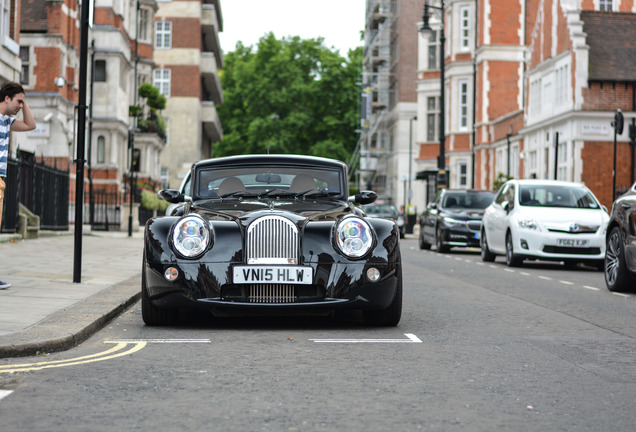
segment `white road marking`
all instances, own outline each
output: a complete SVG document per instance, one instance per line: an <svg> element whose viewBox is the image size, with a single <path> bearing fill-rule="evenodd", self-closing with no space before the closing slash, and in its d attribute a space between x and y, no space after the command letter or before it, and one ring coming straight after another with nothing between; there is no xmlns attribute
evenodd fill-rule
<svg viewBox="0 0 636 432"><path fill-rule="evenodd" d="M513 273L515 272L515 270L507 268L504 268L505 271Z"/></svg>
<svg viewBox="0 0 636 432"><path fill-rule="evenodd" d="M155 343L159 344L180 343L211 343L211 339L125 339L123 340L112 340L104 341L104 343Z"/></svg>
<svg viewBox="0 0 636 432"><path fill-rule="evenodd" d="M595 287L585 285L585 286L582 287L589 290L600 291L600 289Z"/></svg>
<svg viewBox="0 0 636 432"><path fill-rule="evenodd" d="M308 339L311 341L318 343L423 343L418 337L413 334L404 334L409 339Z"/></svg>
<svg viewBox="0 0 636 432"><path fill-rule="evenodd" d="M547 280L552 280L552 278L545 276L539 276L540 279Z"/></svg>
<svg viewBox="0 0 636 432"><path fill-rule="evenodd" d="M0 400L10 395L13 391L11 390L0 390Z"/></svg>
<svg viewBox="0 0 636 432"><path fill-rule="evenodd" d="M524 272L520 272L521 275L526 276L530 276L530 273Z"/></svg>
<svg viewBox="0 0 636 432"><path fill-rule="evenodd" d="M574 285L574 283L569 281L561 280L558 281L561 283L567 285Z"/></svg>
<svg viewBox="0 0 636 432"><path fill-rule="evenodd" d="M625 298L629 298L632 296L625 294L613 292L612 294L618 296Z"/></svg>

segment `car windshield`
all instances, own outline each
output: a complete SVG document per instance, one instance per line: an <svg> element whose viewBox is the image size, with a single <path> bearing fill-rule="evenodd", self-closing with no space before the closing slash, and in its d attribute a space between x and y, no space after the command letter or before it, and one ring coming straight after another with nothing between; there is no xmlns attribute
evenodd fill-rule
<svg viewBox="0 0 636 432"><path fill-rule="evenodd" d="M578 208L593 209L597 209L601 208L598 202L590 191L580 186L556 185L521 185L519 193L519 203L523 206L546 207Z"/></svg>
<svg viewBox="0 0 636 432"><path fill-rule="evenodd" d="M493 192L482 191L484 192L464 192L458 193L450 192L445 194L442 205L443 208L461 210L467 209L472 210L482 210L492 203L494 195Z"/></svg>
<svg viewBox="0 0 636 432"><path fill-rule="evenodd" d="M200 198L216 198L252 196L260 197L288 195L293 196L313 196L317 195L328 196L342 196L341 186L343 181L339 170L314 168L309 169L287 166L282 167L266 166L254 166L242 168L216 168L204 169L198 172L196 178L196 190Z"/></svg>
<svg viewBox="0 0 636 432"><path fill-rule="evenodd" d="M379 215L383 216L398 217L398 212L394 205L386 205L380 204L378 205L372 205L364 206L363 208L366 214L370 216L374 216Z"/></svg>

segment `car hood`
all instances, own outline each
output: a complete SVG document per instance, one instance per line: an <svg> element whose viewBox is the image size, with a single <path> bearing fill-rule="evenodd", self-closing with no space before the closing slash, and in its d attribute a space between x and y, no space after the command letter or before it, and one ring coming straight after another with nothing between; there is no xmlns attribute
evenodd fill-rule
<svg viewBox="0 0 636 432"><path fill-rule="evenodd" d="M198 201L191 207L191 212L197 213L212 221L217 220L221 221L234 220L239 221L245 226L255 219L268 215L279 215L284 216L297 223L308 220L335 221L348 214L354 214L352 206L345 202L325 199L321 200L312 200L248 199L239 200L209 201Z"/></svg>
<svg viewBox="0 0 636 432"><path fill-rule="evenodd" d="M481 220L485 211L486 210L464 209L442 209L441 215L445 217L451 217L455 219L462 220Z"/></svg>
<svg viewBox="0 0 636 432"><path fill-rule="evenodd" d="M600 209L559 208L541 207L543 208L532 208L524 207L523 210L514 212L517 219L526 218L530 218L534 219L548 229L564 231L570 231L570 227L575 224L581 227L601 227L607 224L609 217L605 211Z"/></svg>

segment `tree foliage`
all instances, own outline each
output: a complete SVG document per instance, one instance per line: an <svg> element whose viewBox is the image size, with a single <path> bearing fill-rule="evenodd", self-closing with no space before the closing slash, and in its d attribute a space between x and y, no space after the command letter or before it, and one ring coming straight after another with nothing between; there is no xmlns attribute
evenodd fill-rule
<svg viewBox="0 0 636 432"><path fill-rule="evenodd" d="M362 55L362 47L351 50L346 58L324 46L322 38L302 40L298 37L278 39L271 32L259 40L255 53L251 47L246 47L239 42L235 50L225 55L224 68L221 72L221 82L224 93L224 104L217 109L223 126L223 140L214 146L214 156L267 153L268 149L271 154L305 154L346 160L355 148L357 141L356 130L358 123L359 90L357 86Z"/></svg>

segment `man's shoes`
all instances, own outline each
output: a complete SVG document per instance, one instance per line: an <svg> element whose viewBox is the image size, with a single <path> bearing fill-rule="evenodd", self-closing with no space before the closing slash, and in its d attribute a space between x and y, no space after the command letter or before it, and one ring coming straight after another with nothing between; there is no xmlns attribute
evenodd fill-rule
<svg viewBox="0 0 636 432"><path fill-rule="evenodd" d="M5 283L7 282L0 281L0 290L6 289L12 286L11 285L10 283Z"/></svg>

